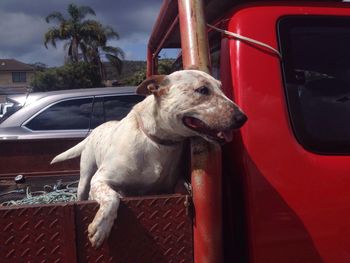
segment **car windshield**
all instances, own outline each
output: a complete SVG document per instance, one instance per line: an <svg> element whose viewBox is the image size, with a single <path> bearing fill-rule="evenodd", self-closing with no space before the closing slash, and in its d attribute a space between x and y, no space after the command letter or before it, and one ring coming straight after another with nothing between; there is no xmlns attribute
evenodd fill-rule
<svg viewBox="0 0 350 263"><path fill-rule="evenodd" d="M22 108L24 104L17 103L14 101L8 100L4 103L0 104L0 124L13 114Z"/></svg>

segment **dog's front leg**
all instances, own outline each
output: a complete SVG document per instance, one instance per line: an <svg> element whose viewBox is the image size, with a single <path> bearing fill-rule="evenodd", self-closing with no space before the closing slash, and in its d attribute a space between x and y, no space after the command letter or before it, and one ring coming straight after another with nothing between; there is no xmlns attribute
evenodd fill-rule
<svg viewBox="0 0 350 263"><path fill-rule="evenodd" d="M95 216L94 219L88 228L88 236L91 243L94 248L100 247L103 242L107 239L110 233L112 227L117 216L118 209L120 202L120 195L115 191L104 181L99 179L95 180L93 177L91 184L90 197L98 202L100 206L98 211Z"/></svg>

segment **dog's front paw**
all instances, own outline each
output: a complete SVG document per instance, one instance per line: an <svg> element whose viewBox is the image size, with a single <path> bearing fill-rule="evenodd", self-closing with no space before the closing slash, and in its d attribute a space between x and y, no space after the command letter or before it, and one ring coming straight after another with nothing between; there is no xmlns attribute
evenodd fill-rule
<svg viewBox="0 0 350 263"><path fill-rule="evenodd" d="M112 221L105 218L104 219L98 220L93 219L95 220L88 226L88 237L91 243L92 247L97 248L99 248L102 244L108 237L110 233L111 229L113 225L113 221Z"/></svg>

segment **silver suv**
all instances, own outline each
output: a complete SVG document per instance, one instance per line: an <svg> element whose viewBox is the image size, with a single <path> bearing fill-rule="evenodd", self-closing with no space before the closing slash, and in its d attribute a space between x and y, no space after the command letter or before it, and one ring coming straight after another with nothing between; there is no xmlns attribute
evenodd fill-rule
<svg viewBox="0 0 350 263"><path fill-rule="evenodd" d="M37 139L66 138L83 138L93 129L104 122L111 120L119 120L126 116L132 107L145 98L135 94L136 87L111 87L107 88L81 89L34 93L30 93L27 95L13 95L7 100L14 105L7 109L6 113L0 120L0 140Z"/></svg>

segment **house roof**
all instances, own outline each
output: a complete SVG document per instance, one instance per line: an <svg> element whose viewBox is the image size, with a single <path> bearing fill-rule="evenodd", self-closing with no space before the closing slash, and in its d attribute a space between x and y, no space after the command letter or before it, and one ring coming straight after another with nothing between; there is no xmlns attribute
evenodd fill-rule
<svg viewBox="0 0 350 263"><path fill-rule="evenodd" d="M14 59L0 59L0 71L34 71L34 68L31 66L27 64L21 62Z"/></svg>

